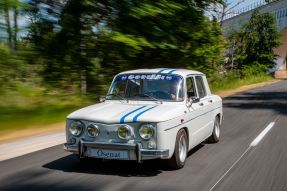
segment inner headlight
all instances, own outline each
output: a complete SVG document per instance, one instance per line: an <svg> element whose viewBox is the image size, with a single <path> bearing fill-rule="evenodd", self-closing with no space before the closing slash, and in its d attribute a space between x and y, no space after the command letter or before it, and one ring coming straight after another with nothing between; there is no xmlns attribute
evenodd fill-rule
<svg viewBox="0 0 287 191"><path fill-rule="evenodd" d="M82 132L84 128L83 122L82 124L80 121L72 121L69 126L69 132L74 136L79 136Z"/></svg>
<svg viewBox="0 0 287 191"><path fill-rule="evenodd" d="M141 126L139 130L139 133L142 139L148 140L154 135L155 131L155 129L153 125L149 124L145 124Z"/></svg>
<svg viewBox="0 0 287 191"><path fill-rule="evenodd" d="M88 136L93 137L97 137L99 135L100 131L97 125L91 124L87 127L87 132Z"/></svg>
<svg viewBox="0 0 287 191"><path fill-rule="evenodd" d="M119 127L118 130L118 136L120 139L124 139L125 140L130 139L132 135L132 131L130 127L126 125Z"/></svg>

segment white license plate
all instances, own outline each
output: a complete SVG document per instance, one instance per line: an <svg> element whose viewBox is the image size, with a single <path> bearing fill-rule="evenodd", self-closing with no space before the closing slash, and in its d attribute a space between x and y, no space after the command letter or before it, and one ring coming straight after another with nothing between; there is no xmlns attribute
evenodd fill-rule
<svg viewBox="0 0 287 191"><path fill-rule="evenodd" d="M124 151L112 150L98 149L92 148L90 149L89 150L89 155L92 157L98 158L111 159L128 160L128 151Z"/></svg>

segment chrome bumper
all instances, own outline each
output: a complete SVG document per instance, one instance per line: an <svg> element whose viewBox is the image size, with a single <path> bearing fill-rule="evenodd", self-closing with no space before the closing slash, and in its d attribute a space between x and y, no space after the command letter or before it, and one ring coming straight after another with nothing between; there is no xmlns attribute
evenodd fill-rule
<svg viewBox="0 0 287 191"><path fill-rule="evenodd" d="M169 155L169 151L168 149L164 150L159 150L143 149L141 143L133 144L112 143L92 142L80 140L79 145L66 143L64 145L64 150L78 154L82 158L83 158L88 155L86 154L87 148L109 149L114 150L127 150L129 153L129 160L136 160L139 162L143 160L153 159L162 158L167 158Z"/></svg>

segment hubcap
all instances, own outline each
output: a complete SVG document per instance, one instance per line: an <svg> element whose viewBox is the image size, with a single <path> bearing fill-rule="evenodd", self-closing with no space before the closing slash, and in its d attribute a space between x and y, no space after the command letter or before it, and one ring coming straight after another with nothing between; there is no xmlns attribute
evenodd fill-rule
<svg viewBox="0 0 287 191"><path fill-rule="evenodd" d="M185 139L184 135L181 135L179 142L179 158L181 162L184 162L186 158L187 152L187 148L186 137Z"/></svg>
<svg viewBox="0 0 287 191"><path fill-rule="evenodd" d="M215 134L218 139L220 135L220 129L218 120L216 120L215 123Z"/></svg>

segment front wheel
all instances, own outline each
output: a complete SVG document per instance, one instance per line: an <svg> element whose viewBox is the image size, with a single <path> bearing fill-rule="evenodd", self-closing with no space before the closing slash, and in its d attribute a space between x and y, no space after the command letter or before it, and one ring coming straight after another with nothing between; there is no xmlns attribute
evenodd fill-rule
<svg viewBox="0 0 287 191"><path fill-rule="evenodd" d="M219 141L220 135L220 123L219 118L220 117L216 116L214 123L213 131L211 136L208 138L208 142L211 143L217 143Z"/></svg>
<svg viewBox="0 0 287 191"><path fill-rule="evenodd" d="M184 129L181 129L178 133L176 139L175 149L172 158L168 159L168 165L173 169L178 169L182 168L185 164L186 158L187 158L188 146L188 140L186 132Z"/></svg>

